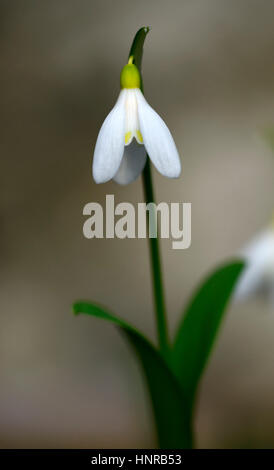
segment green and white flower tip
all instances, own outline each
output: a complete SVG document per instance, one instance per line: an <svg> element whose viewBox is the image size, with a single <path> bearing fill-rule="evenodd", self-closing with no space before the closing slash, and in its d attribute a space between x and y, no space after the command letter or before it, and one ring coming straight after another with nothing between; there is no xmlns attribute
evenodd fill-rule
<svg viewBox="0 0 274 470"><path fill-rule="evenodd" d="M243 301L262 293L265 296L274 304L274 216L272 222L272 223L245 246L240 254L246 261L246 267L243 272L237 285L234 296L234 301Z"/></svg>
<svg viewBox="0 0 274 470"><path fill-rule="evenodd" d="M141 77L138 69L134 63L134 57L130 56L128 63L122 70L120 78L121 90L116 104L103 123L98 136L95 148L93 162L93 176L96 183L103 183L113 179L118 183L124 185L135 181L144 168L148 154L156 168L162 175L171 178L179 177L181 170L180 158L175 144L171 134L165 123L146 101L140 89L141 85Z"/></svg>

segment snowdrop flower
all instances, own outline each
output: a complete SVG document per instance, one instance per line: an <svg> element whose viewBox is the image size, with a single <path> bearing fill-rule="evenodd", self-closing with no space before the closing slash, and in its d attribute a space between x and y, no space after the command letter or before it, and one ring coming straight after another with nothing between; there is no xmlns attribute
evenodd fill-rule
<svg viewBox="0 0 274 470"><path fill-rule="evenodd" d="M261 292L265 294L274 302L274 222L272 226L262 232L245 247L241 254L246 261L247 264L236 288L234 296L234 300L238 301L245 300L250 297Z"/></svg>
<svg viewBox="0 0 274 470"><path fill-rule="evenodd" d="M146 162L146 151L159 172L163 175L172 178L179 177L181 170L180 158L173 139L169 130L164 122L160 117L150 106L145 99L140 89L141 79L138 69L133 63L133 57L131 56L128 63L122 70L120 79L121 91L114 107L105 120L100 130L95 147L93 163L93 176L96 183L103 183L113 178L118 184L127 184L135 180L143 170Z"/></svg>

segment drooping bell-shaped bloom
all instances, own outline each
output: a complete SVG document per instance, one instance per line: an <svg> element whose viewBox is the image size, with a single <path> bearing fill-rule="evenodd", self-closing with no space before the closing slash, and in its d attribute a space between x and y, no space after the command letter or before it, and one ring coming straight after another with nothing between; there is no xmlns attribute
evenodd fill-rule
<svg viewBox="0 0 274 470"><path fill-rule="evenodd" d="M165 123L146 101L140 88L141 84L141 79L139 71L133 63L133 57L130 57L128 64L124 67L121 73L121 91L114 107L105 120L100 130L95 147L93 162L93 176L96 183L104 183L113 178L118 184L127 184L135 180L143 170L146 162L147 153L157 169L162 175L172 178L179 177L181 170L180 160L177 149L171 134Z"/></svg>
<svg viewBox="0 0 274 470"><path fill-rule="evenodd" d="M235 301L240 301L245 300L257 294L262 293L269 299L274 302L274 224L259 234L245 247L241 253L241 255L246 262L246 266L240 278L235 291L234 298Z"/></svg>

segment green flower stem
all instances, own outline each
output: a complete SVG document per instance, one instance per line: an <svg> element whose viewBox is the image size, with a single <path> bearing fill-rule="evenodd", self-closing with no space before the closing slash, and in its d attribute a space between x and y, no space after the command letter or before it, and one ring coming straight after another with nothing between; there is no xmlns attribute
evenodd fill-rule
<svg viewBox="0 0 274 470"><path fill-rule="evenodd" d="M164 297L164 292L162 278L160 254L159 249L158 235L156 231L156 238L149 238L153 281L154 299L155 303L156 317L157 329L159 346L163 356L168 360L169 354L168 327L167 326L166 313ZM149 158L148 158L143 174L143 183L145 199L146 203L154 203L153 185ZM154 219L153 222L157 229L157 215L154 209L152 214ZM149 211L147 211L147 221L149 216Z"/></svg>
<svg viewBox="0 0 274 470"><path fill-rule="evenodd" d="M149 238L150 242L151 263L152 267L153 282L156 316L158 338L160 350L163 356L168 360L169 352L168 332L167 327L165 304L161 270L161 266L158 239L156 234L156 238ZM134 38L129 54L129 59L133 57L133 62L137 67L141 73L142 58L143 52L143 47L146 36L149 31L149 27L142 27L137 32ZM146 204L154 202L153 188L150 165L149 158L148 159L143 174L143 183ZM156 214L153 214L155 229L157 226L157 219ZM141 76L141 82L140 87L143 92L143 82Z"/></svg>

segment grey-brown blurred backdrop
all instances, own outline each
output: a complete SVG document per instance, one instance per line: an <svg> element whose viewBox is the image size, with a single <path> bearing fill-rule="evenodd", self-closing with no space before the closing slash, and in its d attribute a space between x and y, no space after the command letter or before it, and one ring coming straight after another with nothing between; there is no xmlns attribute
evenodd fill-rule
<svg viewBox="0 0 274 470"><path fill-rule="evenodd" d="M114 103L119 91L119 73L126 60L131 40L139 26L148 25L152 28L146 42L143 65L146 98L165 119L172 131L182 158L183 174L179 180L173 181L153 173L158 201L192 202L192 247L186 251L172 251L170 240L162 243L170 327L173 333L182 307L195 285L215 264L232 255L257 231L267 224L273 209L274 157L261 135L265 127L274 124L274 61L273 0L115 0L5 0L1 0L1 62L1 246L0 401L0 447L150 447L155 445L150 409L137 362L117 331L109 325L87 317L73 318L70 306L75 299L89 298L103 303L153 337L154 331L147 240L85 240L82 234L84 204L91 201L104 202L105 194L114 194L117 201L142 202L141 180L123 188L113 183L97 186L91 176L92 150L102 121ZM247 304L230 308L201 389L196 426L199 447L274 447L274 380L273 375L274 315L264 302L255 300Z"/></svg>

